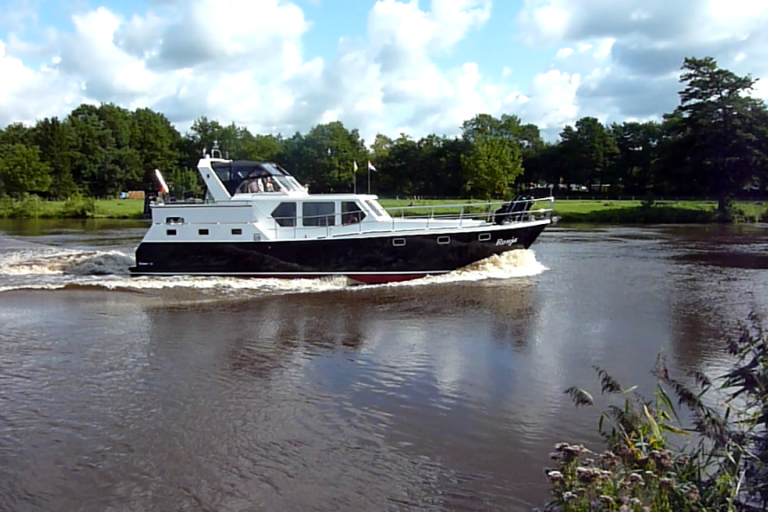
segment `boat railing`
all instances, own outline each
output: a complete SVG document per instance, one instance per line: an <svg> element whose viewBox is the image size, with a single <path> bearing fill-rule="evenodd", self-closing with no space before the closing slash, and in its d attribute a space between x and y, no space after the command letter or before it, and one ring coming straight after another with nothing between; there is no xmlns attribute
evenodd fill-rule
<svg viewBox="0 0 768 512"><path fill-rule="evenodd" d="M554 203L554 197L549 197L506 201L474 202L458 204L439 204L383 208L391 218L385 222L373 222L361 221L346 223L343 220L361 212L336 212L301 217L302 224L309 219L317 219L316 224L299 226L299 218L295 216L274 217L272 228L276 239L285 234L287 228L291 230L291 235L295 240L305 233L313 238L317 237L317 227L325 228L325 237L332 237L402 229L413 230L425 230L443 228L460 228L473 223L517 223L551 219ZM547 202L547 207L534 208L535 203ZM337 216L341 216L343 224L336 224Z"/></svg>
<svg viewBox="0 0 768 512"><path fill-rule="evenodd" d="M463 220L486 220L492 223L496 216L506 215L510 221L516 222L547 219L551 218L554 205L554 197L548 197L525 199L515 199L508 201L474 202L451 204L415 205L384 208L394 221L398 218L415 220L420 219L432 220L449 219L459 219L459 228ZM539 202L549 202L548 208L532 208L534 204ZM510 211L498 212L502 208L508 208Z"/></svg>

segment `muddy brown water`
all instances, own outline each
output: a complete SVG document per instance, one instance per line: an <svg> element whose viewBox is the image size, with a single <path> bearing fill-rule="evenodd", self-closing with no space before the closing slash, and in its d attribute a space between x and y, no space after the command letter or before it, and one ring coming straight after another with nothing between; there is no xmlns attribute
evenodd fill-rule
<svg viewBox="0 0 768 512"><path fill-rule="evenodd" d="M764 309L768 300L768 230L763 226L603 227L562 225L546 231L532 248L447 276L388 286L349 286L343 279L299 282L189 278L131 279L126 270L145 225L133 222L1 221L0 226L0 511L208 510L530 510L548 500L543 470L555 441L584 442L599 447L596 412L574 408L562 391L573 384L597 391L592 365L604 366L624 382L651 390L650 370L660 349L666 351L674 372L697 368L717 375L725 363L721 342L753 308Z"/></svg>

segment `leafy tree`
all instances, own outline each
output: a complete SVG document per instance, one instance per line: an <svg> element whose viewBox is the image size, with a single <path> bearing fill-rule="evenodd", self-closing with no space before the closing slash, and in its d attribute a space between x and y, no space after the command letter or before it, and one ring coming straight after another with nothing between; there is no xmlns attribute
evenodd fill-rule
<svg viewBox="0 0 768 512"><path fill-rule="evenodd" d="M466 176L471 184L472 189L479 191L483 196L489 199L493 196L506 194L509 186L522 171L522 160L518 146L498 137L483 137L475 140L468 154L462 155L462 164Z"/></svg>
<svg viewBox="0 0 768 512"><path fill-rule="evenodd" d="M50 196L61 199L70 197L78 192L78 186L74 179L72 169L73 164L72 157L72 144L74 134L70 125L66 123L62 123L57 117L41 119L36 125L34 131L34 140L40 151L40 159L50 167L52 182L50 189Z"/></svg>
<svg viewBox="0 0 768 512"><path fill-rule="evenodd" d="M679 132L679 142L672 150L684 153L690 167L697 170L706 189L718 197L718 209L721 217L725 219L728 200L756 176L765 177L766 168L765 127L766 110L763 102L746 94L753 89L755 80L748 76L739 76L728 70L719 68L713 58L686 58L682 67L681 82L686 86L680 93L680 104L674 112L681 121L673 125Z"/></svg>
<svg viewBox="0 0 768 512"><path fill-rule="evenodd" d="M16 144L0 144L0 195L7 195L17 198L22 198L25 194L34 193L43 193L47 192L51 184L50 168L48 164L40 161L39 150L33 146L18 143Z"/></svg>

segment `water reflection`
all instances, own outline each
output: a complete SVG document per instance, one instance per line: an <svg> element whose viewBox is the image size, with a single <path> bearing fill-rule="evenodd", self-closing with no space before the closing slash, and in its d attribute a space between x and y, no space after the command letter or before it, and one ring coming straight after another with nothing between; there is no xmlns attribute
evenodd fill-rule
<svg viewBox="0 0 768 512"><path fill-rule="evenodd" d="M764 269L768 269L768 262L762 252L768 244L768 229L751 226L712 226L699 229L668 228L667 232L674 235L669 238L666 249L671 252L670 259L676 263L669 271L673 339L672 350L679 366L715 374L722 373L726 362L723 353L727 338L738 334L739 325L746 321L750 310L761 310L768 301L768 289Z"/></svg>
<svg viewBox="0 0 768 512"><path fill-rule="evenodd" d="M506 468L511 457L520 457L513 396L518 390L520 360L513 355L527 346L538 298L533 281L501 283L471 283L461 287L449 286L380 290L351 290L311 295L270 297L228 304L199 305L191 309L153 307L146 310L150 323L150 373L164 382L153 384L153 389L171 390L179 405L188 401L201 405L183 412L207 423L201 437L216 431L218 445L240 444L245 431L227 431L223 424L238 424L253 436L264 438L244 425L262 425L300 439L310 434L315 441L295 441L303 449L289 455L303 461L302 451L340 443L345 446L327 463L343 473L353 468L337 459L363 450L368 456L400 466L402 479L389 476L390 483L381 482L383 467L359 465L353 470L370 497L374 488L387 495L400 488L398 502L409 503L414 497L452 507L469 507L480 498L510 505L516 499L494 495L499 486L514 486L528 468L517 473ZM249 474L268 462L260 455L240 470ZM167 378L178 375L182 367L184 384L172 385ZM178 421L176 414L163 418L163 423ZM318 444L316 436L326 440Z"/></svg>

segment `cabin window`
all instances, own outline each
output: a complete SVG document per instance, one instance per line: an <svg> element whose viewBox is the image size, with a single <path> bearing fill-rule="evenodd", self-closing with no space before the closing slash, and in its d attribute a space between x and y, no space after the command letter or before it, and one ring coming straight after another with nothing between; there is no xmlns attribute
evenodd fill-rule
<svg viewBox="0 0 768 512"><path fill-rule="evenodd" d="M238 228L233 228L231 231L232 235L242 235L242 229Z"/></svg>
<svg viewBox="0 0 768 512"><path fill-rule="evenodd" d="M393 247L394 246L405 246L406 244L406 240L403 238L396 238L392 240Z"/></svg>
<svg viewBox="0 0 768 512"><path fill-rule="evenodd" d="M491 234L489 233L481 233L479 236L479 241L487 241L491 239Z"/></svg>
<svg viewBox="0 0 768 512"><path fill-rule="evenodd" d="M437 237L437 243L442 245L451 243L450 242L450 237L448 236L441 236Z"/></svg>
<svg viewBox="0 0 768 512"><path fill-rule="evenodd" d="M166 224L184 224L185 221L183 217L168 217L164 220Z"/></svg>
<svg viewBox="0 0 768 512"><path fill-rule="evenodd" d="M199 229L198 231L199 235L209 235L209 230L207 229Z"/></svg>
<svg viewBox="0 0 768 512"><path fill-rule="evenodd" d="M271 215L279 226L286 227L291 227L296 226L296 202L283 202L274 209Z"/></svg>
<svg viewBox="0 0 768 512"><path fill-rule="evenodd" d="M177 233L175 229L168 229L166 232L168 236L175 236Z"/></svg>
<svg viewBox="0 0 768 512"><path fill-rule="evenodd" d="M364 213L356 202L345 201L341 203L342 207L342 225L356 224L362 221L366 216L365 211Z"/></svg>
<svg viewBox="0 0 768 512"><path fill-rule="evenodd" d="M335 225L335 202L305 202L303 205L302 216L303 214L303 226L331 226Z"/></svg>

